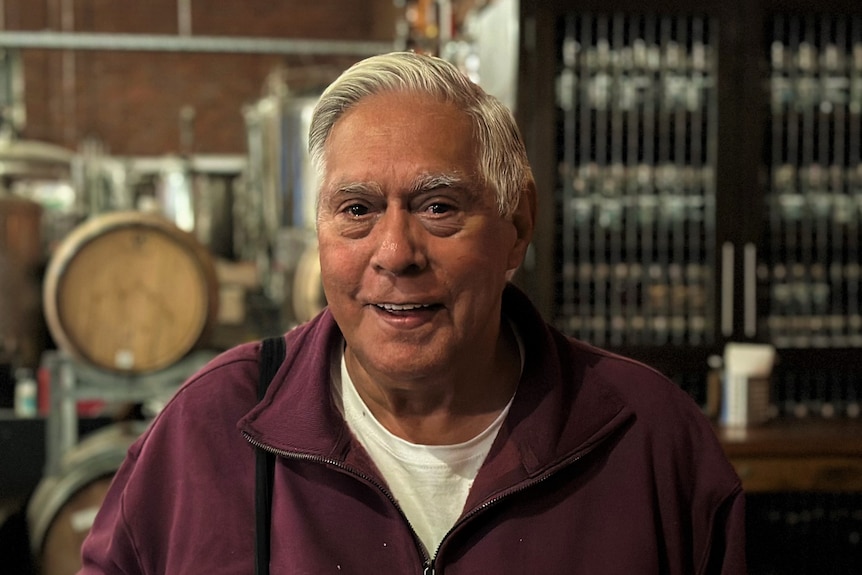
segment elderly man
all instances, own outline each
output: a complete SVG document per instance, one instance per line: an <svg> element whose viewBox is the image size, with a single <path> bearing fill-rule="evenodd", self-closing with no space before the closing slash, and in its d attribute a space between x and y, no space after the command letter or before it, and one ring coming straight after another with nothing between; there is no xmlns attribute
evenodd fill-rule
<svg viewBox="0 0 862 575"><path fill-rule="evenodd" d="M537 196L521 138L510 112L444 61L410 53L396 53L366 59L346 71L323 93L312 120L309 149L321 176L317 221L321 274L328 306L318 317L284 335L287 353L262 400L257 400L260 344L247 344L226 352L189 380L131 449L84 545L84 573L251 573L255 552L255 452L274 453L264 553L273 574L439 574L744 574L743 497L739 482L701 411L685 393L653 369L564 336L545 323L525 295L509 283L532 238Z"/></svg>

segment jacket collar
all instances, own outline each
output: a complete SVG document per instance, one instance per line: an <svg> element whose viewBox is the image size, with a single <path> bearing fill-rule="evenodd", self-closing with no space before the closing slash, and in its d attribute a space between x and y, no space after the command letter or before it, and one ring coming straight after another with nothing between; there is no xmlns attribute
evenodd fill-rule
<svg viewBox="0 0 862 575"><path fill-rule="evenodd" d="M504 292L503 312L517 327L525 345L524 371L509 414L475 483L471 499L485 497L515 483L535 478L585 452L622 425L630 414L624 403L596 374L594 366L603 356L549 328L526 295L510 284ZM331 348L342 341L340 331L327 309L316 318L286 334L288 354L263 399L240 420L238 427L252 440L282 452L318 458L338 464L358 466L363 473L376 474L363 449L355 442L332 399L329 382Z"/></svg>
<svg viewBox="0 0 862 575"><path fill-rule="evenodd" d="M547 325L524 293L510 285L504 293L503 312L517 327L525 344L525 363L521 381L508 416L487 459L475 481L467 504L469 508L525 482L535 481L582 456L622 426L631 415L631 411L614 391L605 384L595 367L605 357L588 346L570 339Z"/></svg>

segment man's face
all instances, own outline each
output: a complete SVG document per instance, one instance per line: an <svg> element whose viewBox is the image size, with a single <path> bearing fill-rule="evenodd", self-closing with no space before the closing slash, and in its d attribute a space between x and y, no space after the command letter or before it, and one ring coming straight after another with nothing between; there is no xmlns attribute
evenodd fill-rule
<svg viewBox="0 0 862 575"><path fill-rule="evenodd" d="M451 104L442 103L423 95L386 93L366 98L343 115L333 127L325 149L326 172L320 191L318 230L322 280L328 304L347 341L349 360L356 359L367 374L407 381L453 373L491 353L497 340L501 297L507 271L521 264L527 242L519 237L515 224L499 216L493 191L480 183L470 118Z"/></svg>

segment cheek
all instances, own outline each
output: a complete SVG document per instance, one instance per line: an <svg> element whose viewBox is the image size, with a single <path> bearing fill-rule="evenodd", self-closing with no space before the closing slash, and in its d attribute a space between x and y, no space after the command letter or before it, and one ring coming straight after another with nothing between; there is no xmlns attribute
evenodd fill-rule
<svg viewBox="0 0 862 575"><path fill-rule="evenodd" d="M464 260L469 260L469 264L476 267L475 273L481 273L495 277L503 274L512 267L513 262L520 259L517 254L516 245L516 234L507 227L488 231L475 245L470 251L470 255Z"/></svg>
<svg viewBox="0 0 862 575"><path fill-rule="evenodd" d="M354 291L362 275L365 266L365 262L359 250L341 242L334 242L330 243L325 240L321 239L319 245L321 272L321 279L328 298L337 296L337 292Z"/></svg>
<svg viewBox="0 0 862 575"><path fill-rule="evenodd" d="M462 252L457 258L449 260L451 264L440 270L453 290L472 293L470 299L484 299L489 295L496 292L498 285L501 290L505 280L505 263L503 253L496 247L487 246L483 249L474 248L467 252Z"/></svg>

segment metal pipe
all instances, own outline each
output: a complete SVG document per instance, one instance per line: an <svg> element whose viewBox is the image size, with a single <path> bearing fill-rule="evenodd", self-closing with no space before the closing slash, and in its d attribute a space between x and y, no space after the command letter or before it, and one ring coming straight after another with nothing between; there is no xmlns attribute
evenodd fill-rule
<svg viewBox="0 0 862 575"><path fill-rule="evenodd" d="M192 11L191 0L177 0L177 27L178 35L184 37L191 37L192 33Z"/></svg>
<svg viewBox="0 0 862 575"><path fill-rule="evenodd" d="M745 243L744 251L744 332L747 337L752 338L756 335L757 327L756 292L757 283L756 272L757 264L756 257L757 257L755 243Z"/></svg>
<svg viewBox="0 0 862 575"><path fill-rule="evenodd" d="M61 92L63 96L63 100L60 105L62 112L63 131L66 141L74 141L76 134L77 95L76 78L76 54L71 51L63 51L61 59ZM61 29L66 33L75 29L73 0L61 0L60 15Z"/></svg>
<svg viewBox="0 0 862 575"><path fill-rule="evenodd" d="M26 32L4 31L0 33L0 48L117 51L196 52L227 53L327 55L374 55L395 50L395 43L308 39L292 39L241 37L156 35L66 32Z"/></svg>
<svg viewBox="0 0 862 575"><path fill-rule="evenodd" d="M734 327L733 317L734 303L734 264L735 266L734 243L727 241L722 246L721 295L721 327L722 335L726 337L733 335Z"/></svg>

